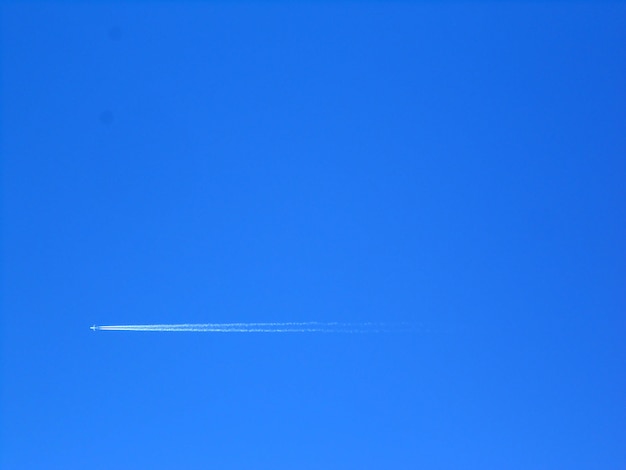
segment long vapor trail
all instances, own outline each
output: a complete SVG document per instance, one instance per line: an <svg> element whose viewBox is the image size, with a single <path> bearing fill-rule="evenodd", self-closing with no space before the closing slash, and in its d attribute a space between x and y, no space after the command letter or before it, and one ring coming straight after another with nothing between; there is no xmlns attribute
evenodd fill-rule
<svg viewBox="0 0 626 470"><path fill-rule="evenodd" d="M368 323L317 322L257 322L255 323L216 323L194 324L161 324L92 326L91 330L113 331L158 332L194 332L217 333L370 333L400 331L407 331L412 329L406 324Z"/></svg>

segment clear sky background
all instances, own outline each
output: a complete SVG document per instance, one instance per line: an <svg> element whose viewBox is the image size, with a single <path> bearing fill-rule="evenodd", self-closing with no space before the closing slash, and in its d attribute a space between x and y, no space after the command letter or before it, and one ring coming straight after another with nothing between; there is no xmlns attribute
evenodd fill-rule
<svg viewBox="0 0 626 470"><path fill-rule="evenodd" d="M13 2L1 8L2 252L2 393L0 466L4 469L460 469L626 469L626 4L606 2L410 2L134 3ZM417 326L413 333L344 334L226 334L91 332L91 324L312 321L409 322Z"/></svg>

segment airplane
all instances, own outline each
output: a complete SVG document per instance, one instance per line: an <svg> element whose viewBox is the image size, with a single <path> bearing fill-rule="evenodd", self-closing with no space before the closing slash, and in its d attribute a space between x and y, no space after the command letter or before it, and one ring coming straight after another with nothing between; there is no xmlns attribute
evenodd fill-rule
<svg viewBox="0 0 626 470"><path fill-rule="evenodd" d="M93 331L96 331L98 328L94 323L94 325L89 328Z"/></svg>

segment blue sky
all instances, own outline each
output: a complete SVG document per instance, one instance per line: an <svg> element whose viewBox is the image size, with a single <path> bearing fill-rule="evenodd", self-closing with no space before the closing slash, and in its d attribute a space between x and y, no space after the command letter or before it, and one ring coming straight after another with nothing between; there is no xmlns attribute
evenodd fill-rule
<svg viewBox="0 0 626 470"><path fill-rule="evenodd" d="M512 468L626 468L625 225L626 178L625 4L614 2L352 2L298 3L14 2L2 5L1 94L2 220L2 390L0 466L6 469L155 469ZM253 322L261 321L409 322L417 331L369 334L226 334L90 332L90 324Z"/></svg>

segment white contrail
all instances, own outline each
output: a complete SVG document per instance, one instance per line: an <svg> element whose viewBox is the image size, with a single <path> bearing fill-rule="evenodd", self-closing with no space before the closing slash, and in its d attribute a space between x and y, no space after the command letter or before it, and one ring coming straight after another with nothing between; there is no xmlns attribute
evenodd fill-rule
<svg viewBox="0 0 626 470"><path fill-rule="evenodd" d="M194 324L156 324L134 325L121 325L93 326L92 330L113 331L162 332L202 332L225 333L351 333L370 333L394 331L406 331L411 329L408 324L364 323L320 322L261 322L241 323L216 323Z"/></svg>

